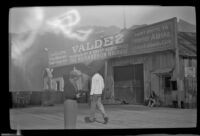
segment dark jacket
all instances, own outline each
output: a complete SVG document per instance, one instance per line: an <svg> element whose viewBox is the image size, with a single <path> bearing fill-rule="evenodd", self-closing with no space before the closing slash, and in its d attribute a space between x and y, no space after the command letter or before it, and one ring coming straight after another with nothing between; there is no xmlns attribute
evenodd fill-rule
<svg viewBox="0 0 200 136"><path fill-rule="evenodd" d="M64 81L64 98L67 99L72 99L76 100L76 90L72 83L70 82L69 77L68 75L64 75L63 77Z"/></svg>

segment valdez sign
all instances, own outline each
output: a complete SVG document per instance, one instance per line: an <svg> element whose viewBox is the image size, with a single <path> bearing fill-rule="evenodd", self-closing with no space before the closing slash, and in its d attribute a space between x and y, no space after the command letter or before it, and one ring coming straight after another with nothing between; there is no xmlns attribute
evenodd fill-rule
<svg viewBox="0 0 200 136"><path fill-rule="evenodd" d="M127 54L127 47L128 45L124 43L124 35L122 34L116 34L118 35L108 37L101 39L96 40L93 42L88 42L84 44L80 44L72 47L74 55L69 56L69 61L71 64L74 63L78 63L91 61L100 59L104 59L116 56L125 55Z"/></svg>
<svg viewBox="0 0 200 136"><path fill-rule="evenodd" d="M87 51L89 51L101 48L110 46L119 44L123 43L124 39L123 40L124 35L120 34L118 34L118 35L106 37L102 39L95 40L94 43L88 42L84 44L77 45L72 47L74 53L81 53Z"/></svg>
<svg viewBox="0 0 200 136"><path fill-rule="evenodd" d="M127 54L127 47L128 45L124 43L124 35L120 33L116 35L107 37L100 39L95 40L91 42L85 42L71 46L71 53L70 55L64 50L57 52L59 51L50 54L49 57L49 65L52 67L60 66L62 65L66 65L84 62L91 61L95 60L108 58L116 56L125 55Z"/></svg>

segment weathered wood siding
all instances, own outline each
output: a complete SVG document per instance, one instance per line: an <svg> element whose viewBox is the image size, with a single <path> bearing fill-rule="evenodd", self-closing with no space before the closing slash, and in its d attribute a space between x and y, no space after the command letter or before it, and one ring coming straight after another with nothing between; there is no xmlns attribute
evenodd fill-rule
<svg viewBox="0 0 200 136"><path fill-rule="evenodd" d="M149 96L150 87L151 85L151 89L155 90L157 94L159 94L162 100L163 99L164 101L164 90L161 89L159 78L157 75L153 74L150 73L153 71L157 71L155 70L169 68L173 69L175 65L174 53L170 51L164 51L166 52L161 52L148 54L133 56L124 57L111 59L108 62L108 74L109 76L113 76L113 67L116 66L122 66L132 64L143 64L144 68L144 99L148 98Z"/></svg>

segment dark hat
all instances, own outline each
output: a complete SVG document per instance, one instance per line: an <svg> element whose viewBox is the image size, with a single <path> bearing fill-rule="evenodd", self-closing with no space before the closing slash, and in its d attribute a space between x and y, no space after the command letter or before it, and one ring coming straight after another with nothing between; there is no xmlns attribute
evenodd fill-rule
<svg viewBox="0 0 200 136"><path fill-rule="evenodd" d="M70 76L73 77L77 77L81 76L81 72L77 70L73 70L70 72Z"/></svg>

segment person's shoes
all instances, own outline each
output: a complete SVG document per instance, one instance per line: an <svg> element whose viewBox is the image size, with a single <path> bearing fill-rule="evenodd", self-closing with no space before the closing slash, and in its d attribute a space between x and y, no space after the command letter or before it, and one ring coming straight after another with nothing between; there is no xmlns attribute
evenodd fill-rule
<svg viewBox="0 0 200 136"><path fill-rule="evenodd" d="M89 117L85 117L85 122L87 123L91 123L95 122L95 119L91 120Z"/></svg>
<svg viewBox="0 0 200 136"><path fill-rule="evenodd" d="M104 117L104 124L107 124L108 122L108 117Z"/></svg>

